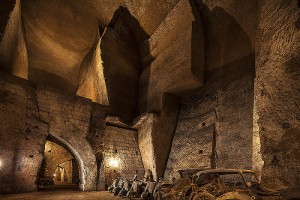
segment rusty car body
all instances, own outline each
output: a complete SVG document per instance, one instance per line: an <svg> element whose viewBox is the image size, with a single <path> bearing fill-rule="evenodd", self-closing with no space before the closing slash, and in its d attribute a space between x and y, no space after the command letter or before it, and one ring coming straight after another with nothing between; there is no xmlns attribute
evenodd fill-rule
<svg viewBox="0 0 300 200"><path fill-rule="evenodd" d="M163 199L167 200L168 199L188 199L188 197L192 190L191 182L194 174L202 170L203 169L182 169L177 171L179 173L180 177L178 180L172 181L161 180L157 185L157 187L154 194L155 200L159 200Z"/></svg>
<svg viewBox="0 0 300 200"><path fill-rule="evenodd" d="M250 170L226 169L213 169L201 171L195 174L193 178L193 184L192 182L193 191L190 195L189 200L203 200L201 199L210 200L214 199L219 200L231 199L242 200L258 200L264 197L272 197L272 199L281 199L279 193L263 187L259 182L256 175L254 171Z"/></svg>

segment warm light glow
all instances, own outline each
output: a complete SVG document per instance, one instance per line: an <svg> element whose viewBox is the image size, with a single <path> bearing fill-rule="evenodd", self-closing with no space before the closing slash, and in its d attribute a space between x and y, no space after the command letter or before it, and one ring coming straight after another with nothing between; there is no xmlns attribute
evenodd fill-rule
<svg viewBox="0 0 300 200"><path fill-rule="evenodd" d="M111 158L109 162L109 166L112 167L118 167L119 163L118 160L117 160L113 158Z"/></svg>
<svg viewBox="0 0 300 200"><path fill-rule="evenodd" d="M2 166L2 161L0 159L0 169Z"/></svg>
<svg viewBox="0 0 300 200"><path fill-rule="evenodd" d="M53 174L54 178L56 175L57 174Z"/></svg>

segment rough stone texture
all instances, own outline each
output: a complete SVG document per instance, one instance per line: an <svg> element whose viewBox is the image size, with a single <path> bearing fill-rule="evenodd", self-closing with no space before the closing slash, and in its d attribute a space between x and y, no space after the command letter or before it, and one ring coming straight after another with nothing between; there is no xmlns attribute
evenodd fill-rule
<svg viewBox="0 0 300 200"><path fill-rule="evenodd" d="M45 145L44 156L44 161L45 163L42 170L44 171L44 178L48 178L52 179L54 174L55 174L57 167L60 166L64 168L66 173L67 178L67 182L73 183L72 182L72 161L74 158L68 151L61 146L53 142L49 141L47 141ZM57 178L59 177L54 177Z"/></svg>
<svg viewBox="0 0 300 200"><path fill-rule="evenodd" d="M69 94L64 94L52 88L41 86L36 86L24 80L11 76L1 74L1 111L1 150L0 159L3 165L1 169L1 193L6 193L31 191L36 189L35 182L41 169L46 140L48 138L60 144L72 154L78 163L80 180L80 189L85 190L105 189L105 185L109 185L114 174L121 175L126 178L131 178L137 173L141 179L144 174L144 169L139 150L136 131L119 121L111 118L105 119L108 108L97 104L94 104L89 100ZM108 169L109 165L109 160L117 146L117 157L120 161L120 165L116 173L111 173L111 169ZM116 123L116 127L110 126L104 126L106 121L112 124ZM50 177L55 168L50 170ZM64 163L68 165L71 163ZM118 127L120 125L124 127Z"/></svg>
<svg viewBox="0 0 300 200"><path fill-rule="evenodd" d="M75 93L79 84L79 75L80 67L84 57L90 50L95 40L98 33L98 28L97 19L90 17L81 8L75 8L66 1L55 0L50 2L46 0L38 1L25 0L21 1L22 7L22 16L24 27L26 34L26 42L28 49L29 69L29 79L35 83L50 85L50 86Z"/></svg>
<svg viewBox="0 0 300 200"><path fill-rule="evenodd" d="M155 155L153 145L154 145L153 136L154 128L157 124L158 116L153 113L151 113L141 117L135 126L138 130L138 143L139 147L142 157L143 164L146 171L150 169L156 179L157 176L155 161Z"/></svg>
<svg viewBox="0 0 300 200"><path fill-rule="evenodd" d="M137 40L132 33L136 31L131 29L127 24L132 24L135 19L133 19L125 8L119 8L116 12L110 24L106 29L102 37L100 46L102 53L102 57L104 69L104 74L107 86L108 95L110 111L110 115L117 116L121 118L124 122L130 123L135 116L136 118L137 109L138 91L140 67L140 62L138 50L138 44Z"/></svg>
<svg viewBox="0 0 300 200"><path fill-rule="evenodd" d="M249 23L244 20L240 20L241 17L234 18L234 16L240 16L240 12L235 9L237 4L232 1L220 2L218 6L211 10L204 5L197 4L203 19L206 42L206 68L205 72L206 82L206 93L216 95L217 104L216 111L217 118L216 129L216 167L219 168L223 167L228 168L252 168L252 152L251 152L253 140L253 111L255 62L254 51L251 39L254 36L250 34L256 27L256 23ZM245 5L241 5L241 10L247 10L247 20L255 20L255 13L249 9L257 4L247 1ZM246 22L243 24L239 21Z"/></svg>
<svg viewBox="0 0 300 200"><path fill-rule="evenodd" d="M83 190L93 190L95 189L97 173L97 167L95 155L90 145L85 137L87 136L89 130L91 110L92 110L92 104L90 100L85 99L70 95L66 95L50 88L48 89L40 85L37 90L40 118L49 124L49 134L67 146L74 155L78 162L80 170L80 176L81 182L79 187Z"/></svg>
<svg viewBox="0 0 300 200"><path fill-rule="evenodd" d="M261 147L261 140L260 136L259 129L260 128L258 123L259 119L259 116L257 110L257 100L256 102L257 97L256 92L257 94L256 84L257 86L256 80L254 84L255 86L254 92L255 94L254 99L253 118L253 149L252 147L253 155L252 154L253 158L252 168L257 174L260 181L261 181L262 175L262 168L264 164L264 162L262 158Z"/></svg>
<svg viewBox="0 0 300 200"><path fill-rule="evenodd" d="M152 113L145 115L140 118L136 120L134 127L138 129L138 137L139 145L142 155L145 171L151 170L155 181L159 179L159 178L163 177L166 167L171 147L172 141L175 131L177 119L179 114L180 100L176 97L169 94L165 94L163 98L163 111L160 113Z"/></svg>
<svg viewBox="0 0 300 200"><path fill-rule="evenodd" d="M1 42L5 33L5 30L7 26L8 20L9 22L10 15L15 6L16 1L14 0L9 0L7 1L2 1L0 5L1 5L0 8L1 15L0 16L0 40Z"/></svg>
<svg viewBox="0 0 300 200"><path fill-rule="evenodd" d="M216 110L217 104L216 93L204 94L195 97L190 100L185 100L181 107L180 115L178 121L170 155L169 158L165 174L165 178L170 179L179 175L177 171L181 169L194 168L208 168L215 167L215 159L214 161L215 145L214 127L217 120Z"/></svg>
<svg viewBox="0 0 300 200"><path fill-rule="evenodd" d="M27 50L24 38L24 34L21 16L21 5L20 0L13 1L11 0L9 1L2 1L0 4L1 9L0 28L0 69L8 73L27 79L28 77L28 59ZM3 28L5 31L4 33Z"/></svg>
<svg viewBox="0 0 300 200"><path fill-rule="evenodd" d="M180 109L180 105L181 103L180 99L174 96L166 93L163 97L163 109L161 113L160 112L160 117L157 123L154 127L153 138L154 143L153 144L155 159L157 179L163 177L166 167L168 159L172 144L172 140L174 136L176 127L176 122L177 122Z"/></svg>
<svg viewBox="0 0 300 200"><path fill-rule="evenodd" d="M22 18L26 35L26 42L29 52L29 79L36 83L45 84L71 92L75 93L78 88L83 86L93 90L88 85L99 82L103 82L103 78L93 74L88 75L91 79L85 79L84 85L80 85L82 75L79 69L83 64L91 68L86 71L95 71L95 66L93 61L87 61L86 56L90 51L95 41L99 24L103 27L109 26L117 9L121 7L127 9L130 14L135 19L135 23L128 23L132 30L131 34L140 42L148 38L145 35L151 36L168 14L178 2L178 0L158 1L149 1L135 2L126 0L110 1L97 0L87 1L78 0L70 2L56 0L51 2L44 0L36 2L34 1L26 0L22 2ZM96 98L95 91L86 92L81 90L78 94L92 99ZM136 34L137 27L142 27L144 34ZM116 59L114 57L109 60L110 63L114 63ZM125 79L131 82L135 83L137 80ZM101 53L111 53L110 48L107 48L108 52ZM132 102L137 100L131 98ZM127 54L132 51L126 51ZM61 55L65 55L62 59ZM101 94L104 93L97 91Z"/></svg>
<svg viewBox="0 0 300 200"><path fill-rule="evenodd" d="M95 156L89 144L85 138L89 129L91 105L91 102L71 95L64 95L54 90L49 90L43 87L35 88L35 86L18 78L1 74L1 95L2 93L1 103L3 112L1 112L1 154L6 154L0 156L4 165L1 169L1 192L12 192L31 191L36 189L35 181L40 168L41 167L46 138L50 134L69 148L76 158L80 166L81 189L86 190L94 190L96 185L97 166Z"/></svg>
<svg viewBox="0 0 300 200"><path fill-rule="evenodd" d="M212 12L216 11L221 8L222 9L236 20L237 22L247 34L249 36L251 43L252 48L254 49L255 47L255 42L258 19L258 15L259 11L258 6L258 1L256 0L244 0L242 4L240 1L232 0L195 0L197 3L202 4L201 2L208 7L208 9Z"/></svg>
<svg viewBox="0 0 300 200"><path fill-rule="evenodd" d="M218 117L217 132L216 151L217 156L216 163L217 168L242 168L251 169L252 167L253 126L253 125L253 75L231 84L225 89L218 93Z"/></svg>
<svg viewBox="0 0 300 200"><path fill-rule="evenodd" d="M96 16L100 23L104 25L108 25L116 9L118 9L121 5L127 8L133 16L135 18L139 21L140 24L148 35L152 35L165 18L170 11L175 7L179 0L155 0L157 1L149 0L140 1L122 0L113 1L107 0L94 0L87 2L83 0L80 0L74 3L78 6L83 6L86 10L90 11L92 15Z"/></svg>
<svg viewBox="0 0 300 200"><path fill-rule="evenodd" d="M67 183L71 184L73 179L72 172L72 160L68 160L70 161L66 161L60 164L58 168L57 168L55 172L55 176L54 180L56 181L56 180L62 183Z"/></svg>
<svg viewBox="0 0 300 200"><path fill-rule="evenodd" d="M188 98L183 98L183 104L175 135L167 169L165 175L170 178L176 174L175 172L179 169L190 167L243 168L252 168L253 124L254 79L255 59L253 50L250 38L239 23L222 7L217 7L211 10L206 6L198 1L198 7L203 23L205 42L205 87L194 95ZM203 150L203 155L199 154L199 150Z"/></svg>
<svg viewBox="0 0 300 200"><path fill-rule="evenodd" d="M106 115L107 107L101 106L97 104L93 104L93 108L91 116L90 123L89 131L87 136L87 140L88 140L93 150L96 157L97 165L97 190L105 190L105 176L102 171L101 167L103 167L103 161L104 141L104 135L106 119Z"/></svg>
<svg viewBox="0 0 300 200"><path fill-rule="evenodd" d="M6 155L4 164L8 166L1 174L1 191L29 191L35 189L34 180L42 159L42 151L46 138L50 134L69 148L79 163L82 189L104 188L105 173L100 173L106 169L103 160L104 146L111 144L104 142L105 124L131 130L132 120L142 114L150 117L137 123L139 144L145 169L151 169L156 179L164 174L178 115L180 99L172 95L184 98L166 176L171 176L179 168L204 166L234 168L253 168L260 173L263 164L262 179L264 183L280 186L299 184L299 71L299 2L295 0L286 1L280 0L245 1L229 0L147 0L141 1L121 0L115 1L107 0L45 1L16 0L0 2L0 35L0 70L71 93L86 97L107 106L100 109L89 100L41 86L36 86L12 77L1 75L1 133L1 149ZM194 141L204 149L200 156L189 144ZM184 95L199 86L204 86L189 97ZM106 115L112 115L123 122L105 119ZM187 160L199 160L199 162L181 163L183 157ZM26 47L28 51L29 68L27 71L27 58Z"/></svg>
<svg viewBox="0 0 300 200"><path fill-rule="evenodd" d="M108 99L108 97L106 85L104 78L103 65L102 65L100 45L100 35L98 34L97 33L95 41L92 47L88 53L84 58L81 64L80 69L79 86L77 90L76 94L83 97L91 99L94 102L96 102L103 105L107 105L109 104Z"/></svg>
<svg viewBox="0 0 300 200"><path fill-rule="evenodd" d="M167 170L165 174L166 178L171 178L176 175L176 171L180 169L191 168L245 168L252 169L252 126L253 92L253 77L249 77L232 83L223 89L221 84L208 87L205 91L184 100L176 130L175 136L173 140L172 148L168 163Z"/></svg>
<svg viewBox="0 0 300 200"><path fill-rule="evenodd" d="M164 92L178 93L188 89L193 89L202 85L203 79L204 58L203 49L204 41L201 21L192 2L183 0L153 1L134 2L128 1L80 1L68 2L56 0L51 2L43 0L38 2L26 0L21 2L22 10L22 19L26 36L26 45L28 49L28 79L35 83L48 85L89 98L96 102L107 105L109 100L112 115L121 115L124 121L131 122L138 110L137 103L141 68L150 67L143 72L141 84L143 88L148 86L147 82L149 81L149 97L157 102L158 107L149 104L149 110L156 109L161 112L162 98ZM104 61L104 69L108 75L102 75L100 51L96 44L99 38L98 24L108 29L104 35L101 47ZM170 80L162 82L156 77L162 72L158 65L167 65L163 69L171 67L173 72L171 79L166 72L164 79ZM140 57L142 51L142 59L150 57L156 57L152 67L148 66L153 59L141 66ZM142 91L143 95L141 102L142 107L147 109L147 92ZM149 80L148 76L150 72L155 75ZM165 38L164 42L160 41L161 36ZM159 85L158 89L153 88L155 84ZM171 56L179 53L183 56ZM184 75L178 80L178 74ZM141 109L140 114L148 110ZM116 17L121 12L128 12ZM122 59L115 59L115 56L122 57ZM183 81L185 77L189 82ZM121 102L128 104L124 106ZM105 76L106 86L104 82Z"/></svg>
<svg viewBox="0 0 300 200"><path fill-rule="evenodd" d="M150 38L141 45L140 49L142 62L146 67L141 74L140 83L140 97L139 101L141 113L148 111L155 111L160 112L162 109L162 101L164 93L179 94L196 88L202 86L203 82L204 58L204 42L202 24L198 11L193 4L191 5L189 1L181 0L172 10Z"/></svg>
<svg viewBox="0 0 300 200"><path fill-rule="evenodd" d="M138 179L142 179L144 175L144 167L142 162L141 153L140 154L137 138L137 131L107 125L105 131L103 141L104 139L104 147L103 158L105 178L105 182L107 186L111 185L114 178L119 177L131 179L135 176L133 175L138 175ZM111 162L112 158L118 162L118 166L112 166Z"/></svg>
<svg viewBox="0 0 300 200"><path fill-rule="evenodd" d="M39 115L38 111L37 98L32 85L26 81L6 75L1 73L0 84L0 93L1 97L0 104L0 122L1 126L0 133L0 159L2 165L0 169L0 193L7 193L31 191L36 189L35 183L37 174L42 163L44 146L47 134L47 126L43 121L39 120Z"/></svg>
<svg viewBox="0 0 300 200"><path fill-rule="evenodd" d="M260 11L256 45L256 86L255 84L256 96L255 101L258 117L259 133L261 140L261 151L264 162L262 181L274 188L289 185L295 185L300 183L300 153L299 135L300 129L300 108L299 104L300 100L300 86L299 82L300 74L299 18L299 2L295 1L279 1L281 0L271 1L265 0L258 3Z"/></svg>

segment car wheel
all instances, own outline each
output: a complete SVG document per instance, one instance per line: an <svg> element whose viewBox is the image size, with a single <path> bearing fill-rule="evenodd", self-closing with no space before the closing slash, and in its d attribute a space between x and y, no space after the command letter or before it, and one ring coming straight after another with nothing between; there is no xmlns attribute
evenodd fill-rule
<svg viewBox="0 0 300 200"><path fill-rule="evenodd" d="M205 192L194 192L196 193L192 193L190 199L191 200L213 200L215 199L214 196L209 193Z"/></svg>

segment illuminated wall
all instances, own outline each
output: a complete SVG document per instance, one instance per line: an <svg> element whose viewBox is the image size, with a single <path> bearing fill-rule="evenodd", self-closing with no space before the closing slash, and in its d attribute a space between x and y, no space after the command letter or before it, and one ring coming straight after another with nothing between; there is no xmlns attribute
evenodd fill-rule
<svg viewBox="0 0 300 200"><path fill-rule="evenodd" d="M133 130L126 129L112 126L106 126L103 141L104 139L104 147L103 158L104 168L103 170L105 174L105 183L109 185L111 184L113 179L117 177L120 177L128 179L132 179L137 174L139 179L142 179L144 175L144 167L142 161L141 155L139 150L137 138L137 132Z"/></svg>
<svg viewBox="0 0 300 200"><path fill-rule="evenodd" d="M53 177L57 178L55 172L56 171L58 167L64 169L65 177L63 180L69 183L72 183L72 179L73 180L77 178L73 178L73 167L78 168L78 166L77 165L73 166L73 160L75 159L73 155L70 154L66 149L59 145L53 142L49 141L47 141L45 145L44 158L44 169L40 169L44 171L44 178L52 179ZM77 179L79 178L78 176Z"/></svg>

